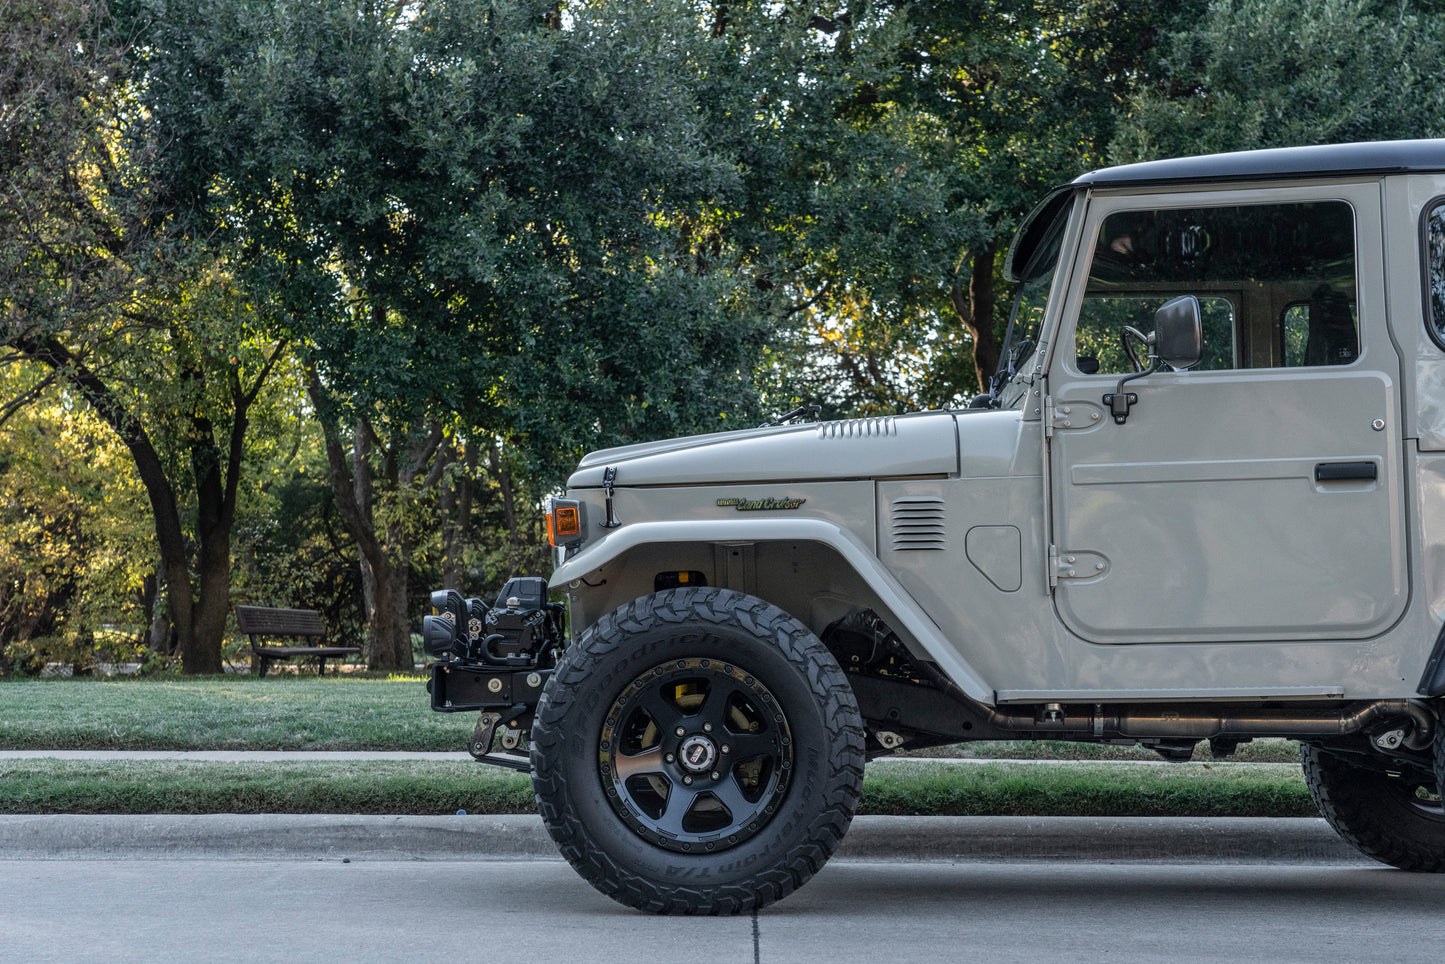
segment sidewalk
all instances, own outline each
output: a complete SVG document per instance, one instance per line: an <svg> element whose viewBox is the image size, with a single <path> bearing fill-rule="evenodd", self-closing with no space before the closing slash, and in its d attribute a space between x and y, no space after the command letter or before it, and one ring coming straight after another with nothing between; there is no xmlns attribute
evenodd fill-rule
<svg viewBox="0 0 1445 964"><path fill-rule="evenodd" d="M0 815L0 859L114 860L135 859L476 861L559 858L538 817L486 815L422 816L304 815L281 814L182 816L126 815ZM864 816L857 818L835 859L906 861L981 861L1072 860L1093 862L1286 863L1370 863L1316 818L1244 818L920 817Z"/></svg>

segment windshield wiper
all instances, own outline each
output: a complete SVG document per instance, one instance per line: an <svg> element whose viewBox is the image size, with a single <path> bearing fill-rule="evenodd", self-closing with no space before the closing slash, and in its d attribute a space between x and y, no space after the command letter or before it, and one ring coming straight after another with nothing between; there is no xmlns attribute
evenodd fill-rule
<svg viewBox="0 0 1445 964"><path fill-rule="evenodd" d="M821 414L821 406L814 404L805 404L781 416L775 415L757 427L761 428L770 427L784 424L796 418L807 415L815 419Z"/></svg>

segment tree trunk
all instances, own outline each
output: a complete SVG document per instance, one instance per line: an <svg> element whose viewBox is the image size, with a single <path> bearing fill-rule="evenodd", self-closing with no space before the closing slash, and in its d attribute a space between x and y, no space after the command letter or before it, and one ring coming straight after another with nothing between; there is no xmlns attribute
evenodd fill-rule
<svg viewBox="0 0 1445 964"><path fill-rule="evenodd" d="M378 565L363 555L360 561L368 620L368 668L374 670L410 670L413 664L408 613L408 579L409 565L394 565L387 552Z"/></svg>
<svg viewBox="0 0 1445 964"><path fill-rule="evenodd" d="M966 294L957 282L950 290L950 298L957 314L971 335L973 343L973 355L979 390L987 393L991 379L999 364L1001 347L995 332L996 293L994 283L994 267L997 254L997 242L990 243L970 253L971 275Z"/></svg>
<svg viewBox="0 0 1445 964"><path fill-rule="evenodd" d="M229 551L229 530L223 535L213 534L202 546L202 558L197 575L197 588L192 630L189 641L182 640L181 650L182 672L190 674L223 672L221 650L229 609L230 568Z"/></svg>
<svg viewBox="0 0 1445 964"><path fill-rule="evenodd" d="M218 673L222 672L221 647L229 605L231 511L221 474L220 454L215 445L210 420L192 417L191 459L197 497L196 539L198 552L192 631L181 643L182 670L186 673ZM237 421L244 432L244 415L237 415Z"/></svg>
<svg viewBox="0 0 1445 964"><path fill-rule="evenodd" d="M357 426L352 448L353 460L348 466L334 406L313 366L306 366L308 392L325 440L332 492L345 527L358 546L368 618L368 667L374 670L411 669L413 664L408 609L408 583L412 546L401 524L379 532L372 510L375 496L371 454L376 437L373 428L363 419ZM433 467L420 487L424 488L439 482L445 459L436 457L445 436L438 425L423 440L404 432L390 445L382 445L383 467L380 480L389 499L400 499L426 465Z"/></svg>
<svg viewBox="0 0 1445 964"><path fill-rule="evenodd" d="M172 629L164 608L159 603L161 589L158 575L152 574L146 577L146 586L145 591L147 598L145 606L149 628L146 639L146 644L153 652L172 653Z"/></svg>
<svg viewBox="0 0 1445 964"><path fill-rule="evenodd" d="M372 650L368 668L378 670L392 670L411 671L414 665L408 609L408 568L392 568L386 580L377 582L372 623Z"/></svg>
<svg viewBox="0 0 1445 964"><path fill-rule="evenodd" d="M501 462L498 448L494 440L489 446L488 455L489 470L497 480L503 501L504 524L507 530L509 546L514 546L518 543L517 520L513 487L511 477Z"/></svg>
<svg viewBox="0 0 1445 964"><path fill-rule="evenodd" d="M370 422L364 418L357 421L353 435L350 488L355 502L357 519L369 529L372 551L360 551L358 562L362 578L363 598L368 620L367 647L369 670L411 669L410 634L407 616L407 574L410 562L409 555L398 554L393 531L388 528L384 542L377 532L373 512L375 478L371 461L376 434ZM383 482L391 488L396 474L391 471L393 460L388 452L384 456Z"/></svg>
<svg viewBox="0 0 1445 964"><path fill-rule="evenodd" d="M457 474L453 485L443 487L441 491L441 506L444 520L443 541L443 585L449 588L460 588L463 580L464 549L471 532L471 516L475 495L475 483L478 459L475 446L467 443L464 453L463 470Z"/></svg>

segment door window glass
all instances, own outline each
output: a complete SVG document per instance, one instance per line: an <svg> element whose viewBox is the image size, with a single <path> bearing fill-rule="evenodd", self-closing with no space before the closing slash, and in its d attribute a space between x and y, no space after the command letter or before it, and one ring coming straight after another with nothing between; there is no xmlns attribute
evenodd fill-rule
<svg viewBox="0 0 1445 964"><path fill-rule="evenodd" d="M1171 296L1085 296L1076 329L1076 349L1081 369L1093 368L1096 372L1121 373L1131 370L1120 336L1123 326L1130 326L1146 334L1153 330L1155 313ZM1236 367L1234 335L1236 314L1233 302L1226 296L1204 296L1200 299L1205 351L1195 370L1231 369Z"/></svg>
<svg viewBox="0 0 1445 964"><path fill-rule="evenodd" d="M1199 297L1203 316L1203 358L1195 370L1351 364L1359 355L1353 213L1345 202L1325 202L1128 211L1108 215L1100 227L1075 334L1076 363L1080 371L1112 374L1131 370L1119 339L1125 326L1152 334L1154 311L1165 302L1184 293ZM1445 235L1445 208L1442 204L1439 230ZM1445 281L1437 284L1445 307ZM1445 338L1444 315L1437 328Z"/></svg>

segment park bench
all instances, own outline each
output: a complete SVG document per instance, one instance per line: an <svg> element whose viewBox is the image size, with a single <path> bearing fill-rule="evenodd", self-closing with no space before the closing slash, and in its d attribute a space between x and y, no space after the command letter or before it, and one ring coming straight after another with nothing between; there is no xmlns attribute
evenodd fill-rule
<svg viewBox="0 0 1445 964"><path fill-rule="evenodd" d="M249 635L253 657L253 668L258 676L265 677L270 661L289 660L294 657L316 657L319 662L319 675L324 675L326 659L358 654L361 650L359 646L344 646L324 645L326 633L320 613L314 610L275 608L251 606L235 606L238 631ZM289 637L307 640L307 645L276 646L263 645L262 640L275 637Z"/></svg>

